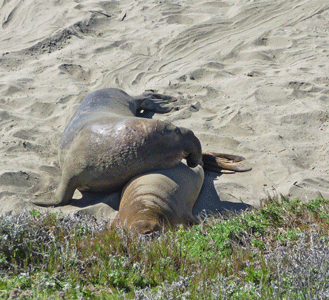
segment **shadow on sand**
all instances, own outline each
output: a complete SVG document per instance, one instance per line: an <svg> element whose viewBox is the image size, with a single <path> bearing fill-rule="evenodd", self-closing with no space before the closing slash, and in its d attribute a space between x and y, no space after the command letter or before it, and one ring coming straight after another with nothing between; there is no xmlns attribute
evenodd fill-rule
<svg viewBox="0 0 329 300"><path fill-rule="evenodd" d="M214 184L214 180L222 174L206 171L205 172L205 176L203 186L197 201L193 208L193 214L200 217L202 219L210 215L221 213L226 211L237 212L244 210L251 207L251 205L246 204L242 202L235 203L237 202L222 201L219 196L215 188ZM234 176L234 174L231 175ZM234 178L231 179L234 180Z"/></svg>
<svg viewBox="0 0 329 300"><path fill-rule="evenodd" d="M120 202L120 196L121 192L111 193L112 194L100 193L89 193L85 192L80 199L72 199L69 205L55 208L63 212L77 212L88 215L93 216L97 219L113 219L118 211ZM214 180L221 174L205 171L205 177L202 189L198 199L195 204L193 210L193 214L197 217L204 219L210 216L218 213L222 213L226 211L237 212L252 207L248 204L223 201L222 202L214 186Z"/></svg>

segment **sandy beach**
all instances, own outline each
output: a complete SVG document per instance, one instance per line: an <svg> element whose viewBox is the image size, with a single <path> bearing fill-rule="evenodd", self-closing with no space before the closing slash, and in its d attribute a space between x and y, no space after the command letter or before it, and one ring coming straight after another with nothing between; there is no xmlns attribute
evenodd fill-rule
<svg viewBox="0 0 329 300"><path fill-rule="evenodd" d="M243 155L253 168L251 172L219 175L207 171L203 190L196 206L196 213L204 209L215 210L230 209L237 210L251 205L258 206L262 198L280 194L305 201L321 196L329 199L329 4L327 0L238 0L216 1L197 0L159 1L83 1L0 0L0 213L18 212L23 208L32 209L37 207L29 203L36 195L53 191L57 186L61 174L58 161L58 144L64 128L80 103L88 93L106 87L120 88L132 95L139 95L150 89L177 98L176 105L179 109L163 115L153 116L191 129L200 140L204 150ZM107 205L118 202L119 193L112 195L89 195L86 204L78 200L61 210L88 212L98 218L112 216L115 211Z"/></svg>

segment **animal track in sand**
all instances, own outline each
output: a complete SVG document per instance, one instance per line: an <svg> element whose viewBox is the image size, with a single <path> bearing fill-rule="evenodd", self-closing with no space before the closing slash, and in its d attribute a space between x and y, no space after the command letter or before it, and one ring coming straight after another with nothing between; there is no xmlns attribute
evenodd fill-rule
<svg viewBox="0 0 329 300"><path fill-rule="evenodd" d="M39 181L37 176L33 173L29 172L29 173L21 171L17 171L19 172L6 172L0 175L0 185L7 186L15 186L19 188L21 190L26 190L30 188L34 185Z"/></svg>
<svg viewBox="0 0 329 300"><path fill-rule="evenodd" d="M63 72L68 74L78 81L88 81L90 78L90 71L85 71L81 65L69 64L63 64L58 67L62 72Z"/></svg>

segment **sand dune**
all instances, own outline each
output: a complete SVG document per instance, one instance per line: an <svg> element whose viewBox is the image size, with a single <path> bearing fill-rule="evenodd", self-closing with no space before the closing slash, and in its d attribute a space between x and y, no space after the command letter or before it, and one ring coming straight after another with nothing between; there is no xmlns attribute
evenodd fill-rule
<svg viewBox="0 0 329 300"><path fill-rule="evenodd" d="M56 188L60 174L57 155L59 139L68 121L83 98L92 91L106 87L118 87L133 95L152 89L177 98L178 111L154 117L172 121L175 125L189 127L200 139L204 150L232 153L247 157L253 168L252 172L229 175L206 174L205 186L195 211L205 208L212 210L227 208L238 209L250 205L259 205L259 200L269 194L282 194L305 201L318 196L329 197L329 111L329 3L323 0L262 0L192 1L188 0L170 1L40 1L0 0L0 196L0 211L5 212L34 207L28 202L37 194L49 192ZM110 201L106 195L98 198L99 204L93 206L93 212L97 217L110 215L114 212L103 202Z"/></svg>

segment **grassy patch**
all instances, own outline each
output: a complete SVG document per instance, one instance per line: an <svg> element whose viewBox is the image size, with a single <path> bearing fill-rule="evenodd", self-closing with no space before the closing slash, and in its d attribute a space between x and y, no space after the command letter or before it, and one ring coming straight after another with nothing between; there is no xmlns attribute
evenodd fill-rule
<svg viewBox="0 0 329 300"><path fill-rule="evenodd" d="M15 216L3 216L0 221L0 299L7 299L10 295L28 299L62 298L73 299L222 299L299 299L309 298L324 299L329 297L328 237L329 201L322 199L317 199L304 204L298 200L290 201L282 197L281 199L267 199L259 209L248 210L239 214L228 213L210 218L203 224L186 230L182 228L175 231L169 231L152 240L121 230L110 230L106 222L99 223L81 216L66 216L59 214L41 214L36 211Z"/></svg>

